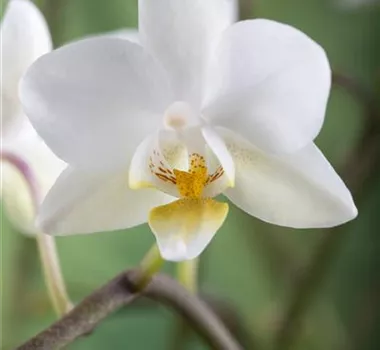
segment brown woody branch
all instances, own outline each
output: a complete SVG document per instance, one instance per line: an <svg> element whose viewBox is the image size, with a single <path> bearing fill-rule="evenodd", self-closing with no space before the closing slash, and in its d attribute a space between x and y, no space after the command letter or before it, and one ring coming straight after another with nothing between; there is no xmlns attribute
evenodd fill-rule
<svg viewBox="0 0 380 350"><path fill-rule="evenodd" d="M228 350L237 350L241 349L224 325L207 306L206 304L183 288L176 281L165 275L155 275L142 293L136 291L136 281L140 280L138 270L131 270L122 273L86 298L64 317L16 349L21 350L36 350L59 349L65 347L79 337L84 336L93 331L96 326L105 318L118 309L131 303L137 298L143 296L173 308L193 327L213 349Z"/></svg>

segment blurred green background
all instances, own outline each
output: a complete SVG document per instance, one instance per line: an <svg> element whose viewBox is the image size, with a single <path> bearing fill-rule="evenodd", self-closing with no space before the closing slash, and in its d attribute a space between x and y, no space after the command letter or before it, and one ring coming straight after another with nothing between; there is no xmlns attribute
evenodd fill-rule
<svg viewBox="0 0 380 350"><path fill-rule="evenodd" d="M374 122L380 89L380 6L375 4L346 9L344 0L248 0L241 3L243 18L265 17L288 23L303 30L325 48L335 71L351 78L342 85L334 87L329 104L326 122L317 143L337 170L354 190L360 214L357 220L337 230L292 230L267 225L233 208L226 223L201 258L200 291L218 302L218 308L243 344L245 349L318 349L330 350L351 349L374 350L380 348L380 214L379 123ZM47 326L55 320L43 283L35 241L15 231L3 215L2 223L2 349L11 349ZM57 240L63 271L73 301L78 301L122 270L136 265L154 241L148 227L144 225L133 230L84 236L63 237ZM170 311L160 306L142 304L121 310L101 324L89 337L81 339L67 348L75 350L123 349L207 349L194 334L178 342L179 319ZM82 36L137 25L137 0L42 0L36 2L47 17L56 46ZM173 273L176 267L167 263L166 271ZM364 159L368 160L363 176L361 171Z"/></svg>

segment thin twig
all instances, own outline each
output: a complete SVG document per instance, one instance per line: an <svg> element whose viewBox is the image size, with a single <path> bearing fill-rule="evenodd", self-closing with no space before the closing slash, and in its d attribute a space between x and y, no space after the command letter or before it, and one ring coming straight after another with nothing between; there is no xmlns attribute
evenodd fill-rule
<svg viewBox="0 0 380 350"><path fill-rule="evenodd" d="M136 269L122 273L86 298L64 317L42 332L19 347L18 350L36 350L59 349L68 345L76 339L89 333L105 318L118 309L131 303L139 296L143 296L169 306L182 315L213 349L230 350L237 350L241 349L222 323L207 306L206 304L180 286L175 280L163 275L155 275L141 294L137 293L135 282L139 280L139 273Z"/></svg>
<svg viewBox="0 0 380 350"><path fill-rule="evenodd" d="M371 182L380 168L380 135L379 126L380 114L375 96L374 96L352 79L340 74L333 74L333 83L344 89L360 102L365 109L366 113L365 128L361 139L354 150L348 162L342 172L344 180L358 201L367 191ZM348 231L346 226L342 226L337 228L326 231L322 237L305 271L296 283L295 291L291 299L288 307L275 339L275 348L281 350L289 349L292 344L298 329L300 321L314 296L323 282L327 272L332 264L336 255Z"/></svg>
<svg viewBox="0 0 380 350"><path fill-rule="evenodd" d="M154 278L152 283L144 293L147 297L160 302L175 309L191 326L200 335L208 342L212 349L227 349L225 350L242 349L225 326L207 305L207 304L196 296L185 289L178 283L167 276L162 275Z"/></svg>
<svg viewBox="0 0 380 350"><path fill-rule="evenodd" d="M252 334L243 321L241 316L233 305L224 299L208 294L198 294L198 297L206 303L211 310L215 313L228 329L234 337L244 349L254 350L258 348ZM192 335L192 331L188 324L184 321L180 322L177 320L173 328L173 336L171 340L169 348L175 350L184 348L184 343L185 345Z"/></svg>
<svg viewBox="0 0 380 350"><path fill-rule="evenodd" d="M258 343L252 331L252 327L247 327L243 319L236 309L235 305L228 301L215 295L203 293L200 297L204 300L215 313L219 317L234 336L237 341L242 345L244 349L254 350L259 348Z"/></svg>

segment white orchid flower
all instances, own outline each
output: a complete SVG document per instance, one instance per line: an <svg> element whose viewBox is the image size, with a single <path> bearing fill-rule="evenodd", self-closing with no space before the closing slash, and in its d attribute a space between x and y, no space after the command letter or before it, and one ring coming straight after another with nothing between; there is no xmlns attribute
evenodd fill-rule
<svg viewBox="0 0 380 350"><path fill-rule="evenodd" d="M51 50L51 37L45 20L34 4L27 0L11 0L6 9L1 26L1 153L10 154L24 160L38 181L42 198L46 194L65 167L65 163L53 154L36 132L22 111L22 107L18 97L18 85L21 78L31 64L38 58ZM33 202L24 178L11 164L2 163L2 189L1 194L6 212L12 223L24 233L35 234L37 230L34 224L35 217Z"/></svg>
<svg viewBox="0 0 380 350"><path fill-rule="evenodd" d="M65 46L39 59L28 71L21 84L20 93L24 109L39 133L55 153L69 164L48 195L41 208L39 222L47 232L60 235L122 229L148 222L157 240L162 255L166 260L179 261L193 259L203 251L225 220L229 205L212 199L222 192L236 205L248 213L270 223L298 228L335 226L352 219L358 214L350 192L313 142L323 123L330 88L331 72L324 50L302 32L287 25L261 19L233 24L236 3L229 0L139 0L139 38L141 45L124 40L105 38L92 38Z"/></svg>
<svg viewBox="0 0 380 350"><path fill-rule="evenodd" d="M35 5L28 0L11 0L6 9L1 26L1 152L12 155L24 160L38 181L40 196L43 199L59 175L66 166L46 145L36 132L23 112L18 95L18 85L21 78L31 64L38 58L52 49L52 42L50 33L44 17ZM38 231L35 225L35 215L31 196L24 178L11 164L2 163L2 183L1 194L6 212L13 225L25 233L34 235ZM133 29L124 29L101 35L106 36L115 36L133 41L137 40L137 31Z"/></svg>
<svg viewBox="0 0 380 350"><path fill-rule="evenodd" d="M10 0L1 24L1 193L2 200L7 214L12 223L22 232L31 235L36 238L46 284L52 304L59 316L68 311L72 305L67 295L64 280L61 273L54 238L42 233L35 225L36 208L67 164L56 157L36 132L22 111L22 107L18 97L18 87L20 79L30 65L38 58L52 49L51 37L44 18L36 6L28 0Z"/></svg>

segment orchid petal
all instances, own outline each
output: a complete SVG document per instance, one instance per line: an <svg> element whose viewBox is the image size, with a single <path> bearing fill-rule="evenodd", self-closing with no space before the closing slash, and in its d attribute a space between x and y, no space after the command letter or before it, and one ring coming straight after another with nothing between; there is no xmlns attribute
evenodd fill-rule
<svg viewBox="0 0 380 350"><path fill-rule="evenodd" d="M223 140L214 129L208 126L202 127L202 134L207 144L216 157L224 172L229 181L228 182L228 187L233 187L235 182L235 167L234 162L229 151L226 146Z"/></svg>
<svg viewBox="0 0 380 350"><path fill-rule="evenodd" d="M128 187L128 171L111 174L96 174L82 171L68 167L60 176L43 203L40 212L38 219L39 224L46 233L57 235L64 235L82 233L89 233L122 229L133 227L142 224L147 221L149 211L156 206L171 202L173 198L155 190L149 189L144 189L136 191L132 190Z"/></svg>
<svg viewBox="0 0 380 350"><path fill-rule="evenodd" d="M140 41L139 38L138 30L134 28L123 28L104 33L99 34L95 34L96 36L101 37L109 37L113 38L124 39L129 41L133 43L139 44Z"/></svg>
<svg viewBox="0 0 380 350"><path fill-rule="evenodd" d="M38 9L31 1L25 0L13 0L8 3L1 25L0 35L1 39L1 93L2 115L2 138L6 136L13 129L17 129L25 120L18 97L18 84L20 79L27 69L37 58L51 50L51 37L46 22L44 18Z"/></svg>
<svg viewBox="0 0 380 350"><path fill-rule="evenodd" d="M170 261L181 261L194 259L202 253L223 223L228 213L228 204L217 202L211 199L192 199L184 198L163 206L155 208L151 211L149 218L149 224L156 237L159 249L163 258Z"/></svg>
<svg viewBox="0 0 380 350"><path fill-rule="evenodd" d="M302 32L290 26L272 21L259 19L240 22L226 30L211 62L208 90L203 113L206 119L213 124L228 128L243 136L262 150L275 153L289 153L308 145L320 131L324 118L331 82L331 71L324 50Z"/></svg>
<svg viewBox="0 0 380 350"><path fill-rule="evenodd" d="M176 100L188 101L196 110L200 105L204 76L209 57L221 33L236 20L237 12L237 0L163 0L159 1L153 0L139 0L139 32L142 45L148 49L155 57L159 59L168 72L173 89L176 94Z"/></svg>
<svg viewBox="0 0 380 350"><path fill-rule="evenodd" d="M233 203L246 212L264 221L283 226L298 228L329 227L342 224L356 217L357 211L350 192L320 151L313 143L292 155L278 156L266 154L261 151L248 142L232 132L225 129L219 129L235 162L236 170L236 187L226 190L225 194Z"/></svg>
<svg viewBox="0 0 380 350"><path fill-rule="evenodd" d="M129 185L132 189L136 189L153 187L173 196L179 197L179 195L174 174L173 169L179 167L184 168L179 164L186 164L185 167L187 171L188 156L186 150L177 138L174 131L165 130L161 130L147 137L138 147L132 159L129 170Z"/></svg>
<svg viewBox="0 0 380 350"><path fill-rule="evenodd" d="M172 99L165 73L156 61L139 46L126 40L96 37L72 43L42 57L29 69L20 86L20 96L26 113L31 120L33 125L48 145L60 158L77 167L107 171L111 171L125 167L129 162L135 149L145 136L156 129L160 125L165 108Z"/></svg>

